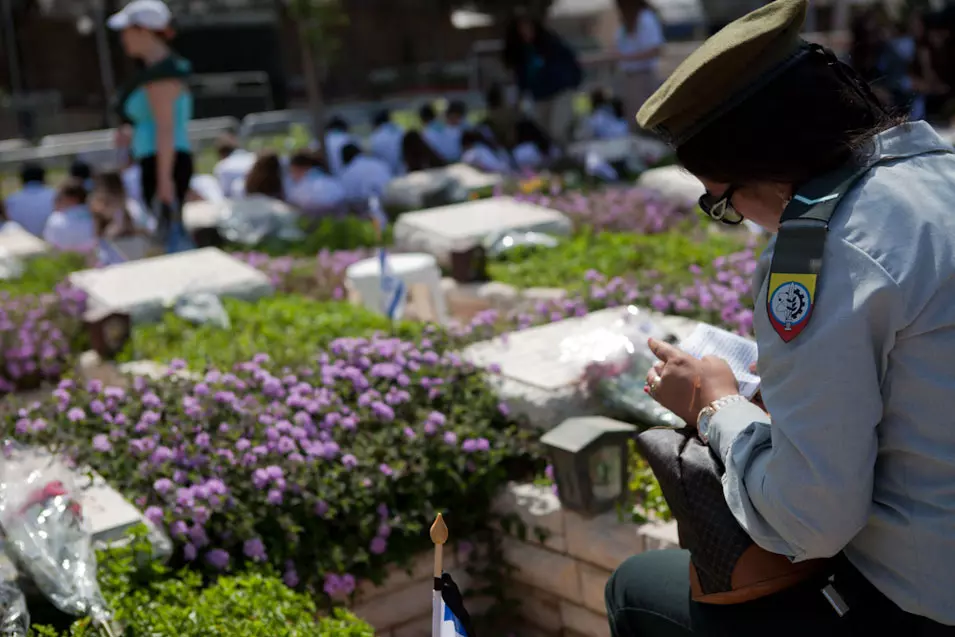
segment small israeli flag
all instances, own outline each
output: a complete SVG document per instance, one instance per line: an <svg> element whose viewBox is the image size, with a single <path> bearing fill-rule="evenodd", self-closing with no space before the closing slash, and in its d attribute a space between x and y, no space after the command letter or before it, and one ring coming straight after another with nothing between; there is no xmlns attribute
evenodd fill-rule
<svg viewBox="0 0 955 637"><path fill-rule="evenodd" d="M443 617L440 637L469 637L469 636L463 624L458 618L444 602L442 602L443 608Z"/></svg>
<svg viewBox="0 0 955 637"><path fill-rule="evenodd" d="M386 250L383 246L379 251L381 306L381 310L390 320L399 320L403 315L407 292L405 284L399 277L395 276L390 266Z"/></svg>
<svg viewBox="0 0 955 637"><path fill-rule="evenodd" d="M451 576L447 573L443 573L442 578L435 580L434 601L434 620L433 637L478 637L473 629L470 616L463 604L463 598L459 589Z"/></svg>

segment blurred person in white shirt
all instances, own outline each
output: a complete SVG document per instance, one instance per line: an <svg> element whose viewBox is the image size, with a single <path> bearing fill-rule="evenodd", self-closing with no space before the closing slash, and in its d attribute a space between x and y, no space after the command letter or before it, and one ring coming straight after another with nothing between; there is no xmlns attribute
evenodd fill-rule
<svg viewBox="0 0 955 637"><path fill-rule="evenodd" d="M552 141L542 128L526 117L517 124L517 144L511 153L518 170L525 172L533 172L544 168L561 156L559 149Z"/></svg>
<svg viewBox="0 0 955 637"><path fill-rule="evenodd" d="M510 172L511 166L509 162L492 148L488 140L479 132L475 130L464 131L462 138L462 162L484 172L495 173L505 173Z"/></svg>
<svg viewBox="0 0 955 637"><path fill-rule="evenodd" d="M451 162L459 161L462 155L463 151L461 143L463 133L470 129L467 119L468 110L466 104L460 100L453 100L449 104L445 114L445 132L448 155L446 158Z"/></svg>
<svg viewBox="0 0 955 637"><path fill-rule="evenodd" d="M6 214L6 209L3 201L0 197L0 233L7 231L24 231L22 227L17 222L9 220Z"/></svg>
<svg viewBox="0 0 955 637"><path fill-rule="evenodd" d="M235 182L246 177L256 160L256 155L239 147L238 139L231 135L224 135L217 140L216 149L219 159L213 170L213 174L218 181L222 193L227 196L232 192Z"/></svg>
<svg viewBox="0 0 955 637"><path fill-rule="evenodd" d="M343 148L342 153L344 168L340 177L348 203L362 206L373 196L381 196L393 175L387 163L375 157L362 153L357 145L349 144Z"/></svg>
<svg viewBox="0 0 955 637"><path fill-rule="evenodd" d="M635 115L642 105L659 86L658 66L665 42L662 23L657 13L646 0L616 0L621 23L616 36L617 70L617 94L622 97L626 118L636 129Z"/></svg>
<svg viewBox="0 0 955 637"><path fill-rule="evenodd" d="M610 98L605 91L598 89L591 96L592 110L585 123L585 137L592 139L611 139L629 136L630 126L624 115L624 106L621 99L615 98Z"/></svg>
<svg viewBox="0 0 955 637"><path fill-rule="evenodd" d="M47 220L53 212L56 195L56 191L45 184L45 170L40 164L25 164L21 169L22 189L8 196L5 201L7 218L21 226L25 230L38 237L42 237Z"/></svg>
<svg viewBox="0 0 955 637"><path fill-rule="evenodd" d="M278 155L273 152L264 152L259 154L252 168L244 180L240 181L242 197L247 198L255 196L266 197L281 200L285 200L285 181L282 163Z"/></svg>
<svg viewBox="0 0 955 637"><path fill-rule="evenodd" d="M286 201L299 209L305 214L311 216L322 216L339 213L345 208L346 192L340 180L327 174L323 169L322 160L315 152L303 152L293 154L289 162L287 179L285 189Z"/></svg>
<svg viewBox="0 0 955 637"><path fill-rule="evenodd" d="M448 127L444 120L437 116L433 106L426 104L419 109L419 116L422 126L421 134L426 143L448 164L458 160L460 153L456 158L453 134L448 132Z"/></svg>
<svg viewBox="0 0 955 637"><path fill-rule="evenodd" d="M330 173L339 177L344 167L342 152L345 146L349 144L358 144L358 140L351 135L348 123L342 117L336 116L329 121L326 127L323 150Z"/></svg>
<svg viewBox="0 0 955 637"><path fill-rule="evenodd" d="M393 122L389 111L384 110L374 117L373 124L374 128L369 140L368 146L371 154L388 163L394 174L400 174L402 170L402 143L404 135L404 130Z"/></svg>
<svg viewBox="0 0 955 637"><path fill-rule="evenodd" d="M88 253L92 252L98 246L93 216L86 204L87 192L82 182L74 179L68 179L57 191L53 211L46 223L43 233L43 239L58 250Z"/></svg>
<svg viewBox="0 0 955 637"><path fill-rule="evenodd" d="M402 141L402 170L399 174L443 168L447 163L424 138L420 131L411 130L404 135Z"/></svg>

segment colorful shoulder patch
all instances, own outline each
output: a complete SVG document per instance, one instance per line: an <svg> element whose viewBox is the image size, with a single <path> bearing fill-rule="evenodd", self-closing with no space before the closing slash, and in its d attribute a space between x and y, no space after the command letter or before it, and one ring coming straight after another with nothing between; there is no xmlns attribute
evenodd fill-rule
<svg viewBox="0 0 955 637"><path fill-rule="evenodd" d="M810 274L771 273L767 295L767 311L770 322L779 336L788 343L801 333L809 323L813 311L817 274Z"/></svg>

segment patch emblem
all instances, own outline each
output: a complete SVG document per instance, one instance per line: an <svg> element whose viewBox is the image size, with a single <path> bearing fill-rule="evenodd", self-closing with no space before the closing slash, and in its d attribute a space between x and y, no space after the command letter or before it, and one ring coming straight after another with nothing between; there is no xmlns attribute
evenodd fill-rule
<svg viewBox="0 0 955 637"><path fill-rule="evenodd" d="M767 311L770 322L777 333L786 343L790 342L803 331L808 324L813 310L816 279L815 274L799 274L771 273L767 298Z"/></svg>

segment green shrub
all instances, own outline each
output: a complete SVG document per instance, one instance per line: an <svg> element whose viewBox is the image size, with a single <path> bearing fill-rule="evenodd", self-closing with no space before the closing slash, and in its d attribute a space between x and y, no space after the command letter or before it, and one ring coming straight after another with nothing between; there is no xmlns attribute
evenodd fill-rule
<svg viewBox="0 0 955 637"><path fill-rule="evenodd" d="M690 268L697 265L704 274L713 272L712 264L717 258L743 249L746 245L744 237L716 233L694 238L691 224L685 224L676 230L650 235L623 233L593 233L585 231L575 236L564 240L554 249L517 249L507 254L505 259L489 266L491 278L520 287L557 287L577 291L585 289L588 272L597 271L607 278L620 277L641 279L654 285L660 285L668 292L692 283L698 275Z"/></svg>
<svg viewBox="0 0 955 637"><path fill-rule="evenodd" d="M316 223L305 219L301 221L301 226L306 235L303 241L292 242L275 239L268 239L255 247L256 251L275 257L280 256L302 257L315 255L324 250L329 251L352 250L373 247L380 245L374 226L368 219L351 216L338 219L324 219ZM247 251L249 246L226 247L228 251ZM384 240L386 244L390 243L390 230L386 230Z"/></svg>
<svg viewBox="0 0 955 637"><path fill-rule="evenodd" d="M4 281L0 290L12 297L45 294L53 292L56 286L65 280L70 273L89 268L88 257L81 254L65 252L52 254L30 259L25 262L25 273L20 279L9 281Z"/></svg>
<svg viewBox="0 0 955 637"><path fill-rule="evenodd" d="M232 299L222 299L230 318L232 329L226 330L211 325L197 326L169 312L161 323L135 327L129 343L120 357L122 361L151 360L166 362L184 359L190 368L200 370L210 365L225 370L231 369L235 363L252 359L259 352L268 353L274 363L281 366L302 364L310 361L324 347L337 337L362 336L376 331L391 332L393 324L384 316L345 302L324 302L297 295L266 297L253 303ZM398 335L412 336L420 332L421 324L399 323L393 327Z"/></svg>
<svg viewBox="0 0 955 637"><path fill-rule="evenodd" d="M330 617L320 617L311 596L291 590L272 571L251 572L232 577L222 577L206 588L200 574L185 569L175 574L160 564L150 563L143 567L137 567L137 551L144 549L140 540L129 548L115 550L100 555L99 579L108 603L115 614L115 623L125 629L124 635L159 637L374 637L374 631L369 625L342 610L336 610ZM72 637L101 637L102 633L86 619L76 621L69 633ZM58 631L36 625L34 632L39 637L56 637Z"/></svg>

